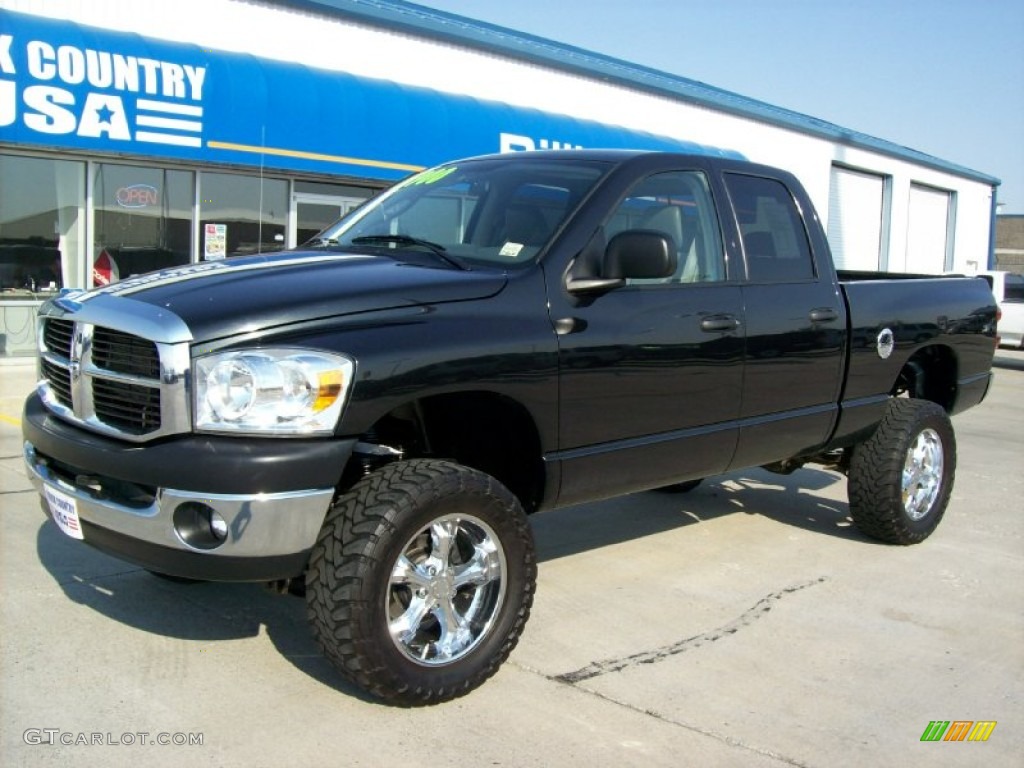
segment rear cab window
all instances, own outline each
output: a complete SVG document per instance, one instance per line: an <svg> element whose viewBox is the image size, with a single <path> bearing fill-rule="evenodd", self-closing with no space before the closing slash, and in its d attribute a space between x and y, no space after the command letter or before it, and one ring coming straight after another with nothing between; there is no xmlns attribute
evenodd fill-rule
<svg viewBox="0 0 1024 768"><path fill-rule="evenodd" d="M749 282L790 282L814 280L817 274L806 230L794 197L786 185L777 179L727 172L724 176L727 189L733 204Z"/></svg>

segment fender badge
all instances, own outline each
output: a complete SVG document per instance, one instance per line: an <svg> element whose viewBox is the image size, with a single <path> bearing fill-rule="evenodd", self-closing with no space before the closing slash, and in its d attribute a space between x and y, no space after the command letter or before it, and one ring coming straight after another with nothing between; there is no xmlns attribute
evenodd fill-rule
<svg viewBox="0 0 1024 768"><path fill-rule="evenodd" d="M884 328L878 335L876 342L876 348L878 356L882 359L888 359L891 355L895 347L895 341L893 331L888 328Z"/></svg>

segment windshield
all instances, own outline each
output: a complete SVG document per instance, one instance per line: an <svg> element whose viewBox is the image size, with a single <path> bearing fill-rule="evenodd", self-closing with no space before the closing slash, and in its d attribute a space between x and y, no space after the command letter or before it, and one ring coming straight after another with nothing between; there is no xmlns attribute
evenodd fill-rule
<svg viewBox="0 0 1024 768"><path fill-rule="evenodd" d="M508 157L444 165L410 177L332 226L311 241L311 245L430 250L455 260L506 265L526 264L533 259L609 167L605 164L580 161L566 162Z"/></svg>

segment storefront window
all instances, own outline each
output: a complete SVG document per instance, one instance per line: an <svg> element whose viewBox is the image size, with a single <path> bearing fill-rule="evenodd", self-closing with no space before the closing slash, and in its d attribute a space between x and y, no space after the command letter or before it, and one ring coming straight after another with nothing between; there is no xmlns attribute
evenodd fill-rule
<svg viewBox="0 0 1024 768"><path fill-rule="evenodd" d="M288 209L288 183L284 180L203 172L200 182L200 251L203 258L208 260L232 256L259 253L284 249Z"/></svg>
<svg viewBox="0 0 1024 768"><path fill-rule="evenodd" d="M0 299L35 298L58 290L65 285L74 285L79 274L82 243L82 210L84 199L84 163L38 158L0 155Z"/></svg>
<svg viewBox="0 0 1024 768"><path fill-rule="evenodd" d="M85 180L84 162L6 155L0 155L0 357L34 354L34 316L40 300L48 297L63 287L82 286L84 278L83 216Z"/></svg>
<svg viewBox="0 0 1024 768"><path fill-rule="evenodd" d="M82 288L105 285L134 275L202 260L274 251L308 239L377 192L372 188L341 184L207 172L165 169L151 166L0 154L0 358L35 354L34 319L40 303L64 288ZM92 221L92 237L86 240L87 222Z"/></svg>
<svg viewBox="0 0 1024 768"><path fill-rule="evenodd" d="M191 259L192 228L191 224L194 199L194 173L185 171L102 163L95 166L93 189L95 232L92 277L94 285L104 285L132 275L189 263Z"/></svg>

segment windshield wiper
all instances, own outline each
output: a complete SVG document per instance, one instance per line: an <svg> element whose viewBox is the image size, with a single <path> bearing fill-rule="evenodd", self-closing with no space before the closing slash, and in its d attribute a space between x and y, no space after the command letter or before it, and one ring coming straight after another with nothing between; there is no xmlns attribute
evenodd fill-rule
<svg viewBox="0 0 1024 768"><path fill-rule="evenodd" d="M447 248L437 243L403 234L380 234L355 237L350 243L357 245L392 244L400 246L418 246L426 249L451 265L461 270L467 270L468 266L455 257L447 253Z"/></svg>

